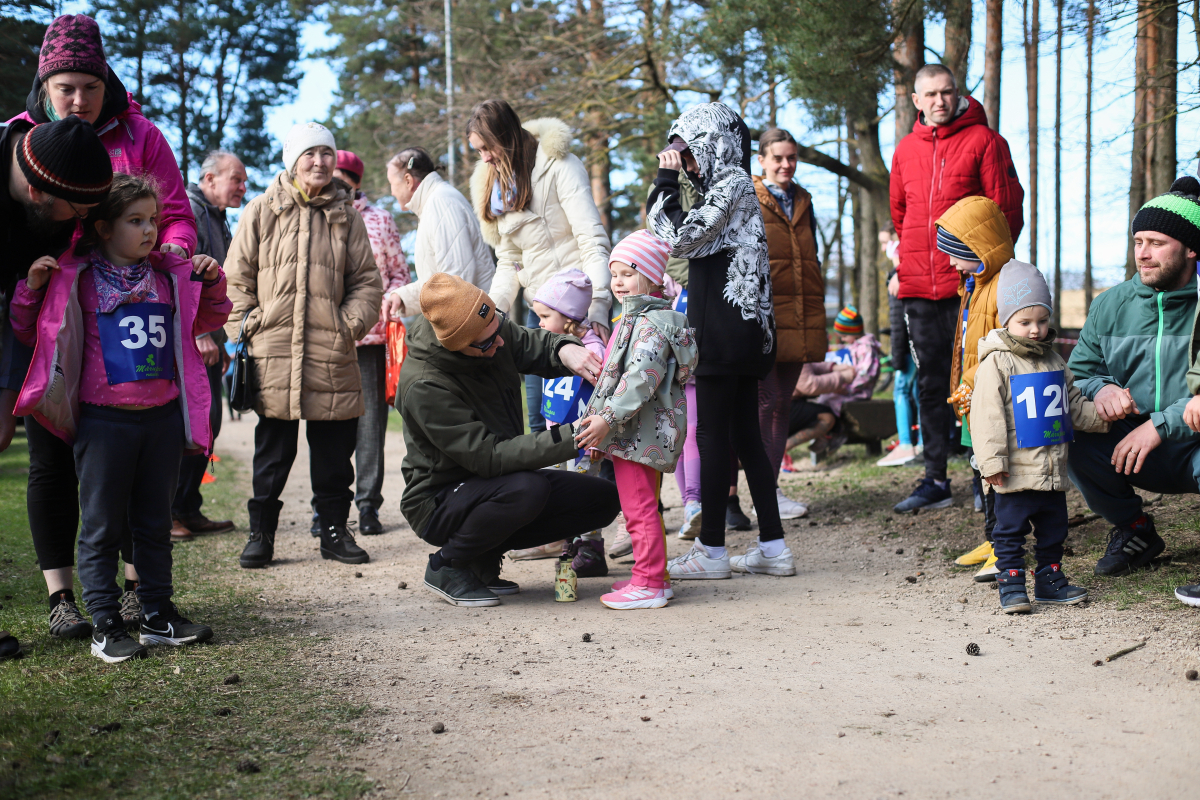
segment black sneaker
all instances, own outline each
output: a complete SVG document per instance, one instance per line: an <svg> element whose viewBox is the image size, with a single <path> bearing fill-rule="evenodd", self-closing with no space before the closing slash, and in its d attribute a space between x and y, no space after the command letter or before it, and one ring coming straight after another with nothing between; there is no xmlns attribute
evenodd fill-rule
<svg viewBox="0 0 1200 800"><path fill-rule="evenodd" d="M1114 527L1111 531L1106 553L1095 565L1094 574L1107 576L1116 575L1125 575L1146 566L1165 549L1165 542L1157 533L1152 516L1144 514L1130 526Z"/></svg>
<svg viewBox="0 0 1200 800"><path fill-rule="evenodd" d="M741 511L739 498L735 495L728 498L726 512L726 525L727 529L738 531L747 531L751 529L751 520Z"/></svg>
<svg viewBox="0 0 1200 800"><path fill-rule="evenodd" d="M315 511L312 517L312 523L310 529L311 536L314 538L320 537L322 528L321 527L319 516Z"/></svg>
<svg viewBox="0 0 1200 800"><path fill-rule="evenodd" d="M1084 588L1070 585L1066 576L1062 574L1059 564L1051 564L1038 570L1035 574L1035 598L1038 603L1074 604L1088 600L1088 592Z"/></svg>
<svg viewBox="0 0 1200 800"><path fill-rule="evenodd" d="M194 623L180 615L177 609L171 601L167 601L162 604L158 613L143 617L140 630L140 640L143 645L160 644L179 646L207 641L212 638L213 632L211 628L205 625Z"/></svg>
<svg viewBox="0 0 1200 800"><path fill-rule="evenodd" d="M93 627L90 621L81 614L75 602L64 598L49 612L49 628L51 635L59 638L72 639L81 639L90 636L93 632Z"/></svg>
<svg viewBox="0 0 1200 800"><path fill-rule="evenodd" d="M360 508L359 512L358 529L362 535L379 535L384 533L384 529L379 519L377 512L370 506Z"/></svg>
<svg viewBox="0 0 1200 800"><path fill-rule="evenodd" d="M940 509L949 507L954 503L950 488L950 480L948 479L944 488L932 479L921 479L912 494L893 507L894 513L903 513L923 509Z"/></svg>
<svg viewBox="0 0 1200 800"><path fill-rule="evenodd" d="M251 532L239 560L240 566L247 569L260 568L267 566L273 558L273 548L276 532Z"/></svg>
<svg viewBox="0 0 1200 800"><path fill-rule="evenodd" d="M1175 591L1175 595L1178 600L1190 606L1196 607L1200 607L1200 584L1177 587Z"/></svg>
<svg viewBox="0 0 1200 800"><path fill-rule="evenodd" d="M142 609L140 601L135 590L127 590L122 595L120 613L124 625L127 630L135 629L140 625Z"/></svg>
<svg viewBox="0 0 1200 800"><path fill-rule="evenodd" d="M118 663L135 658L146 658L149 654L145 647L127 634L118 616L109 616L92 633L91 653L107 663Z"/></svg>
<svg viewBox="0 0 1200 800"><path fill-rule="evenodd" d="M519 584L499 577L503 564L503 554L497 554L493 556L485 555L473 560L467 567L489 591L496 595L511 595L518 594L520 590Z"/></svg>
<svg viewBox="0 0 1200 800"><path fill-rule="evenodd" d="M354 538L345 524L322 524L320 551L323 558L329 560L335 560L347 564L361 564L369 562L369 556L366 551L357 545Z"/></svg>
<svg viewBox="0 0 1200 800"><path fill-rule="evenodd" d="M454 567L444 563L440 570L434 570L431 565L427 565L424 585L451 605L467 607L488 607L500 605L500 601L494 592L486 587L471 569Z"/></svg>

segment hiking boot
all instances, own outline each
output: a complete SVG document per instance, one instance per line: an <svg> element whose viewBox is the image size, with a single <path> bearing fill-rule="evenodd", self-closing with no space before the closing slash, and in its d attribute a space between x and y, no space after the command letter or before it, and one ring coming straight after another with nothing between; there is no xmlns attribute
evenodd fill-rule
<svg viewBox="0 0 1200 800"><path fill-rule="evenodd" d="M90 621L82 615L74 601L63 598L49 611L49 628L50 634L58 638L73 639L81 639L90 636L93 632L93 627Z"/></svg>
<svg viewBox="0 0 1200 800"><path fill-rule="evenodd" d="M248 540L241 554L239 561L241 567L247 569L264 567L272 561L274 542L276 533L272 532L253 532L249 534Z"/></svg>
<svg viewBox="0 0 1200 800"><path fill-rule="evenodd" d="M1177 599L1187 605L1195 607L1200 607L1200 584L1195 585L1181 586L1176 588L1175 595Z"/></svg>
<svg viewBox="0 0 1200 800"><path fill-rule="evenodd" d="M1095 565L1094 574L1107 576L1114 575L1125 575L1149 565L1152 560L1163 552L1166 543L1157 533L1152 516L1144 514L1131 525L1112 528L1105 555Z"/></svg>
<svg viewBox="0 0 1200 800"><path fill-rule="evenodd" d="M468 569L473 572L482 584L495 595L513 595L519 593L520 588L518 583L500 578L503 565L503 555L495 555L485 554L476 558L468 565Z"/></svg>
<svg viewBox="0 0 1200 800"><path fill-rule="evenodd" d="M727 529L738 531L747 531L751 529L751 521L741 510L738 496L734 495L728 498L726 512L726 525Z"/></svg>
<svg viewBox="0 0 1200 800"><path fill-rule="evenodd" d="M987 559L982 568L973 576L973 581L982 583L994 582L999 571L997 567L997 558L993 553Z"/></svg>
<svg viewBox="0 0 1200 800"><path fill-rule="evenodd" d="M193 623L181 615L173 603L168 600L161 604L158 612L144 616L140 628L140 642L144 645L163 644L175 646L204 642L212 638L213 632L209 626Z"/></svg>
<svg viewBox="0 0 1200 800"><path fill-rule="evenodd" d="M744 555L730 557L729 562L730 569L739 573L762 574L781 576L792 576L796 574L793 555L789 548L785 546L779 556L772 558L765 556L757 543L748 547Z"/></svg>
<svg viewBox="0 0 1200 800"><path fill-rule="evenodd" d="M1088 599L1088 593L1086 589L1070 585L1065 575L1061 572L1059 564L1055 563L1039 569L1035 573L1035 600L1040 603L1075 604Z"/></svg>
<svg viewBox="0 0 1200 800"><path fill-rule="evenodd" d="M702 508L700 503L696 501L687 501L684 507L684 519L678 534L678 538L686 540L693 540L699 535L702 519Z"/></svg>
<svg viewBox="0 0 1200 800"><path fill-rule="evenodd" d="M896 513L910 512L921 509L940 509L950 507L953 503L949 479L944 488L932 479L925 478L919 481L911 495L894 506L892 510Z"/></svg>
<svg viewBox="0 0 1200 800"><path fill-rule="evenodd" d="M991 542L985 540L985 542L968 552L955 559L954 563L959 566L972 566L984 563L993 555L993 546Z"/></svg>
<svg viewBox="0 0 1200 800"><path fill-rule="evenodd" d="M603 540L593 540L577 539L568 546L567 552L572 558L572 567L576 574L577 578L606 577L609 571L605 557Z"/></svg>
<svg viewBox="0 0 1200 800"><path fill-rule="evenodd" d="M359 509L358 529L362 535L379 535L384 533L384 529L379 519L378 514L373 508L366 506Z"/></svg>
<svg viewBox="0 0 1200 800"><path fill-rule="evenodd" d="M346 524L324 524L320 539L320 552L324 560L335 560L347 564L361 564L369 562L369 556L367 552L357 545Z"/></svg>
<svg viewBox="0 0 1200 800"><path fill-rule="evenodd" d="M452 605L464 607L487 607L500 605L500 601L496 594L487 588L470 569L455 567L444 562L440 570L434 570L431 565L427 565L424 582L426 587Z"/></svg>
<svg viewBox="0 0 1200 800"><path fill-rule="evenodd" d="M514 561L553 559L562 558L567 543L564 539L540 546L510 551L507 556Z"/></svg>
<svg viewBox="0 0 1200 800"><path fill-rule="evenodd" d="M148 657L148 651L144 646L128 635L118 617L110 616L101 621L92 634L91 653L107 663L118 663L135 658L140 659Z"/></svg>
<svg viewBox="0 0 1200 800"><path fill-rule="evenodd" d="M231 520L211 520L201 513L198 512L194 515L176 517L173 521L194 534L199 533L220 533L233 530L236 524Z"/></svg>
<svg viewBox="0 0 1200 800"><path fill-rule="evenodd" d="M1032 609L1026 589L1025 569L1011 569L1002 571L997 577L1001 608L1006 614L1021 613L1030 613Z"/></svg>
<svg viewBox="0 0 1200 800"><path fill-rule="evenodd" d="M707 548L701 542L696 541L687 553L668 562L668 573L671 580L682 579L693 579L706 580L727 579L731 577L730 559L728 555L718 558L711 557Z"/></svg>
<svg viewBox="0 0 1200 800"><path fill-rule="evenodd" d="M135 590L127 590L122 593L120 612L121 619L127 629L135 629L140 625L142 612L141 602Z"/></svg>

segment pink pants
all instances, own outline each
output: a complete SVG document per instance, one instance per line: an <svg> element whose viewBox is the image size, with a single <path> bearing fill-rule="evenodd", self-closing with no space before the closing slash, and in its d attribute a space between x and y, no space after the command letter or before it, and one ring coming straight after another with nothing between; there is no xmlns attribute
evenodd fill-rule
<svg viewBox="0 0 1200 800"><path fill-rule="evenodd" d="M635 562L632 572L631 584L661 589L669 584L666 568L666 541L664 524L658 510L662 473L646 465L613 457L612 461L623 515L631 540Z"/></svg>
<svg viewBox="0 0 1200 800"><path fill-rule="evenodd" d="M677 464L675 475L682 499L686 502L700 502L700 458L696 439L697 417L695 387L694 382L690 382L684 386L685 392L687 416L687 429L682 453Z"/></svg>

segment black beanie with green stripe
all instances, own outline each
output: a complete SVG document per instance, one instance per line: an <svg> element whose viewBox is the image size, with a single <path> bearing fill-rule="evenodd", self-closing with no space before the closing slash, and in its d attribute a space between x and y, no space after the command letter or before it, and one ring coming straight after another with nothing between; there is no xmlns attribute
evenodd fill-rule
<svg viewBox="0 0 1200 800"><path fill-rule="evenodd" d="M1169 193L1154 198L1141 207L1131 224L1131 232L1135 235L1143 230L1161 233L1177 240L1191 250L1200 253L1200 181L1190 175L1175 180Z"/></svg>

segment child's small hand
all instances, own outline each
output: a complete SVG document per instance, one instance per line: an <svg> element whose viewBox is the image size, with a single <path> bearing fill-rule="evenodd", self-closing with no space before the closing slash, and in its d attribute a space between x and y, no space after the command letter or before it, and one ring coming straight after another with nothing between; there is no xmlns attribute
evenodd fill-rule
<svg viewBox="0 0 1200 800"><path fill-rule="evenodd" d="M1009 477L1009 472L1001 472L993 475L984 477L983 480L993 486L1002 486L1005 478Z"/></svg>
<svg viewBox="0 0 1200 800"><path fill-rule="evenodd" d="M1196 395L1187 402L1183 414L1183 419L1190 429L1196 432L1200 433L1200 395Z"/></svg>
<svg viewBox="0 0 1200 800"><path fill-rule="evenodd" d="M28 288L35 291L43 288L49 280L50 274L50 270L59 270L57 260L49 256L42 256L35 261L30 267L26 279L26 284Z"/></svg>
<svg viewBox="0 0 1200 800"><path fill-rule="evenodd" d="M216 280L219 276L220 264L209 255L198 254L192 257L193 272L202 277L204 281L211 282Z"/></svg>
<svg viewBox="0 0 1200 800"><path fill-rule="evenodd" d="M598 448L600 444L608 435L611 429L608 423L600 415L592 415L580 421L575 439L576 445L583 449Z"/></svg>

